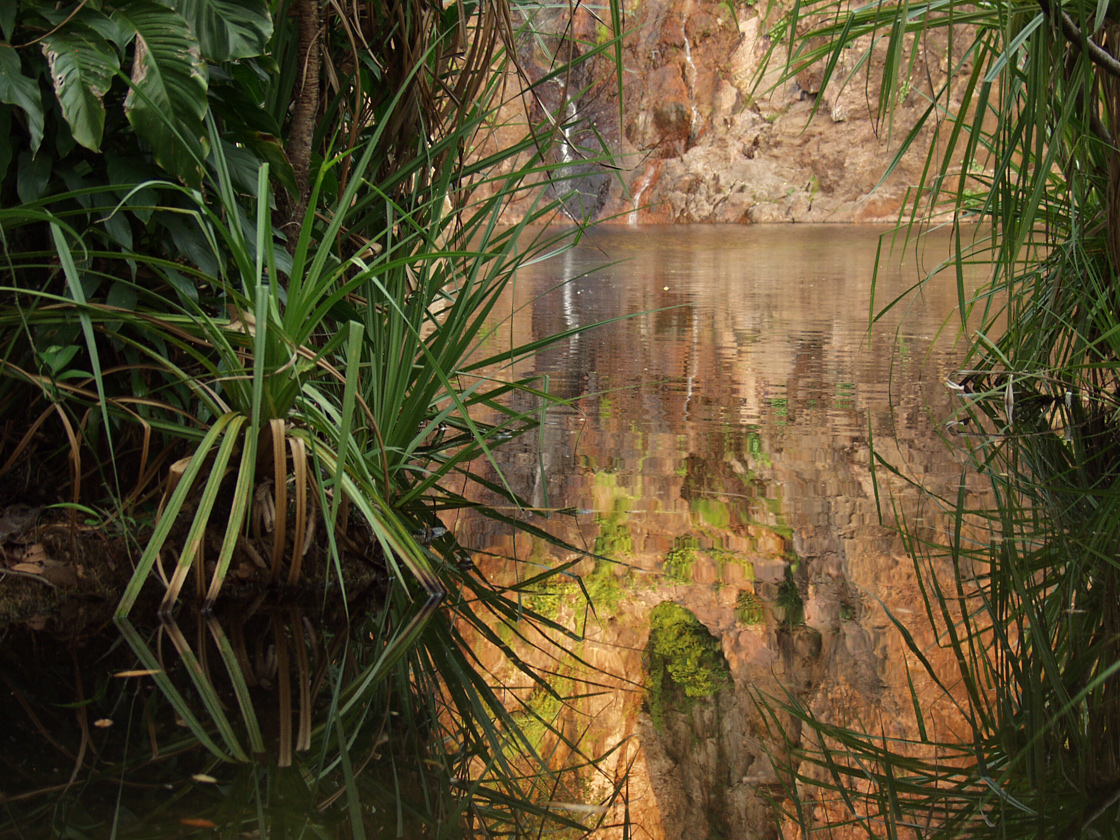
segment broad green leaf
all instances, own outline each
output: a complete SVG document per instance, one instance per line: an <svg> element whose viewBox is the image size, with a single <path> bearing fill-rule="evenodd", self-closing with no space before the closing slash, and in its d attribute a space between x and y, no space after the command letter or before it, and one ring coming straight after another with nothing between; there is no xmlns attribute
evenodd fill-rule
<svg viewBox="0 0 1120 840"><path fill-rule="evenodd" d="M87 149L98 151L102 140L105 118L103 98L120 66L118 57L114 50L92 30L76 27L71 27L43 36L42 50L47 60L56 95L66 120L76 141Z"/></svg>
<svg viewBox="0 0 1120 840"><path fill-rule="evenodd" d="M153 214L158 194L154 187L146 187L137 190L135 186L149 182L154 183L162 179L163 174L159 169L133 157L124 157L107 153L104 157L108 182L116 188L114 192L119 200L128 197L131 213L146 224Z"/></svg>
<svg viewBox="0 0 1120 840"><path fill-rule="evenodd" d="M11 46L0 43L0 101L22 108L27 117L28 129L31 139L31 149L33 154L37 152L42 141L44 132L44 117L40 95L34 80L23 75L19 56Z"/></svg>
<svg viewBox="0 0 1120 840"><path fill-rule="evenodd" d="M82 34L89 40L106 42L106 46L111 46L119 57L135 36L134 30L127 23L111 18L100 10L101 3L90 2L74 7L54 8L44 3L25 3L34 13L22 22L29 30L39 32L41 36L32 40L27 46L40 45L43 38L60 33L71 35Z"/></svg>
<svg viewBox="0 0 1120 840"><path fill-rule="evenodd" d="M17 182L17 193L21 202L30 203L41 197L50 179L52 168L52 157L47 154L33 158L31 154L25 151L20 153L18 161Z"/></svg>
<svg viewBox="0 0 1120 840"><path fill-rule="evenodd" d="M163 167L192 185L200 184L207 145L203 122L207 107L207 74L198 46L186 21L177 12L149 0L130 0L113 14L116 19L131 26L137 37L131 77L132 88L125 100L125 112L138 135L149 144L157 162Z"/></svg>
<svg viewBox="0 0 1120 840"><path fill-rule="evenodd" d="M0 33L5 41L10 42L13 30L14 30L17 7L17 3L5 3L0 6Z"/></svg>
<svg viewBox="0 0 1120 840"><path fill-rule="evenodd" d="M208 60L217 62L256 56L262 53L272 33L273 26L267 3L262 0L181 0L173 5L187 21L199 43L204 57Z"/></svg>
<svg viewBox="0 0 1120 840"><path fill-rule="evenodd" d="M70 18L75 24L82 24L116 46L118 53L123 51L134 35L130 27L112 19L104 13L93 9L87 6L71 18L68 12L64 19Z"/></svg>

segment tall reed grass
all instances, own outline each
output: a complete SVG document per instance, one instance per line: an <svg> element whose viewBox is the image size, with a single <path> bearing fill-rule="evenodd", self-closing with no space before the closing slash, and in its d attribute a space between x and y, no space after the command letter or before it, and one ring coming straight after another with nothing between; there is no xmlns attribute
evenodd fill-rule
<svg viewBox="0 0 1120 840"><path fill-rule="evenodd" d="M137 660L192 735L194 747L176 741L171 754L200 748L232 774L231 789L254 792L256 809L227 817L223 831L323 831L318 819L273 824L264 802L281 802L284 785L314 787L329 776L348 810L347 836L366 836L370 796L394 803L397 835L410 823L431 834L522 835L558 827L583 832L582 822L545 804L553 769L534 750L464 641L465 628L499 643L525 676L550 691L545 680L500 643L494 624L557 626L482 578L439 514L473 504L469 486L479 481L514 508L523 503L503 480L484 479L470 467L502 442L533 428L541 414L510 409L515 391L548 402L549 394L532 380L507 381L487 374L548 342L481 353L496 302L520 265L573 244L581 228L533 229L557 216L569 191L557 115L541 115L518 142L480 160L467 155L497 120L517 38L507 6L407 3L394 11L372 3L349 22L332 17L328 36L351 36L332 67L336 98L320 109L311 157L295 168L298 202L283 191L296 161L256 159L227 139L215 111L204 114L197 182L185 184L148 166L148 177L43 194L1 209L0 406L5 432L0 477L22 471L67 512L95 511L127 537L116 545L133 570L114 615ZM315 647L303 621L271 624L275 651L285 651L279 746L267 744L252 675L220 627L203 617L194 644L174 624L186 600L208 613L220 606L233 580L272 592L298 590L342 612L315 676L306 658ZM285 120L276 90L292 89L293 27L281 20L269 48L281 67L254 59L259 84ZM393 794L359 770L376 758L389 707L401 732L382 771L394 775ZM350 614L358 579L372 583L378 609ZM503 207L530 190L529 210L515 227L501 225ZM612 44L568 52L543 84ZM159 613L158 639L171 642L182 668L136 622ZM112 772L138 770L169 750L156 738L149 759L128 758ZM383 43L351 55L376 22L388 26ZM105 778L81 749L72 777ZM112 226L123 217L132 228L161 220L131 239ZM115 831L125 806L119 805L99 826ZM225 675L215 683L205 665L217 655ZM17 814L50 820L51 805ZM400 82L370 86L371 73ZM49 785L27 798L58 795ZM481 423L476 407L499 419Z"/></svg>
<svg viewBox="0 0 1120 840"><path fill-rule="evenodd" d="M922 587L925 616L953 666L938 668L900 617L890 616L925 679L953 702L964 727L963 737L939 736L929 722L931 702L910 680L914 738L900 741L875 730L820 720L795 696L762 701L774 733L786 746L779 759L786 788L780 811L803 831L879 837L1114 837L1120 834L1120 670L1116 492L1120 471L1116 286L1120 213L1115 186L1120 166L1116 98L1120 67L1112 53L1117 24L1105 6L885 2L851 8L824 1L799 5L783 21L790 75L821 61L825 69L819 104L856 77L867 81L873 111L886 126L906 92L924 102L916 125L900 132L900 155L931 139L925 173L901 219L908 234L932 223L949 223L957 233L955 251L924 281L956 284L961 328L971 347L947 385L959 396L959 411L947 421L965 463L956 495L942 498L919 486L949 524L936 536L900 515L897 524ZM965 286L963 267L972 262L991 267L991 280L978 291ZM921 77L918 52L939 57L948 74ZM895 468L876 453L878 470ZM979 479L987 492L971 492ZM885 520L899 512L883 507Z"/></svg>

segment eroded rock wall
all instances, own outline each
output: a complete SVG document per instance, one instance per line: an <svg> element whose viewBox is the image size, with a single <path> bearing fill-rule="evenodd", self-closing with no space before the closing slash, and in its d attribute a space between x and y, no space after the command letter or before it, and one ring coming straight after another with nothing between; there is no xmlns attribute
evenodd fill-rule
<svg viewBox="0 0 1120 840"><path fill-rule="evenodd" d="M501 125L483 148L525 135L526 114L547 124L549 113L565 129L545 145L545 160L576 162L575 179L557 177L553 193L572 193L566 203L570 216L586 212L602 223L894 222L920 177L935 131L925 128L885 180L883 174L919 116L928 108L930 92L941 88L953 67L962 83L967 67L949 53L945 33L934 31L910 43L902 76L896 81L899 105L888 120L876 113L884 50L878 47L845 88L835 84L821 95L822 64L810 67L795 78L779 83L784 47L768 58L774 45L769 35L783 12L782 7L708 0L624 0L623 105L619 108L615 67L605 53L588 60L571 76L551 79L528 93L512 75ZM547 79L555 55L587 54L609 39L607 11L578 6L572 19L564 12L540 12L532 23L541 35L527 41L519 60L522 72L532 80ZM848 78L868 42L845 52L835 70L836 78ZM528 212L534 196L529 192L506 213L511 222ZM604 145L618 155L621 170L596 162Z"/></svg>

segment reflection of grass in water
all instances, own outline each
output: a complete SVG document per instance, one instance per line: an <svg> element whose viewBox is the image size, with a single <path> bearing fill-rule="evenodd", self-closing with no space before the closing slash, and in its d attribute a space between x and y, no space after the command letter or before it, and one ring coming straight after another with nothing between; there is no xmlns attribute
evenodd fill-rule
<svg viewBox="0 0 1120 840"><path fill-rule="evenodd" d="M694 514L696 514L704 524L713 528L724 530L730 526L731 520L731 515L728 505L724 502L714 499L699 497L692 500L690 506Z"/></svg>
<svg viewBox="0 0 1120 840"><path fill-rule="evenodd" d="M596 486L610 491L609 509L597 516L596 521L600 528L600 532L596 537L593 550L596 555L613 559L617 559L631 555L633 551L633 540L628 523L628 516L634 500L624 489L617 486L618 476L609 472L597 472L594 478Z"/></svg>
<svg viewBox="0 0 1120 840"><path fill-rule="evenodd" d="M649 679L646 699L653 722L659 731L663 731L665 710L687 711L693 700L712 696L730 683L730 671L720 643L690 611L680 605L665 601L650 612L650 632L647 653Z"/></svg>
<svg viewBox="0 0 1120 840"><path fill-rule="evenodd" d="M762 439L756 427L752 427L747 433L746 438L746 454L760 466L768 470L773 466L769 455L765 450L763 446ZM753 473L750 473L747 478L753 478Z"/></svg>
<svg viewBox="0 0 1120 840"><path fill-rule="evenodd" d="M535 753L540 754L549 736L555 733L559 724L559 717L565 705L564 696L569 690L569 680L556 680L550 691L539 685L534 689L526 702L522 711L513 714L512 718L519 730L521 737Z"/></svg>
<svg viewBox="0 0 1120 840"><path fill-rule="evenodd" d="M736 598L735 615L740 624L753 625L761 624L764 619L763 605L758 597L753 591L742 590Z"/></svg>
<svg viewBox="0 0 1120 840"><path fill-rule="evenodd" d="M613 517L599 519L600 533L596 536L593 550L596 555L613 559L619 559L633 554L633 538L628 524Z"/></svg>
<svg viewBox="0 0 1120 840"><path fill-rule="evenodd" d="M538 584L528 598L528 602L534 611L550 621L557 621L560 617L564 606L568 606L577 614L581 613L584 606L589 603L600 617L605 617L616 611L633 579L628 569L625 574L616 574L617 564L599 559L591 573L579 576L556 575Z"/></svg>

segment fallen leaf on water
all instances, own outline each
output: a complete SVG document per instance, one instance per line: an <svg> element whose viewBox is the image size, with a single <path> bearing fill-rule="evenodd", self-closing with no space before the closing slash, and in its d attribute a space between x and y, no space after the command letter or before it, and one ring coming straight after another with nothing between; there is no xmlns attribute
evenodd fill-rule
<svg viewBox="0 0 1120 840"><path fill-rule="evenodd" d="M194 781L202 783L216 784L218 780L214 777L206 774L199 773L191 776Z"/></svg>
<svg viewBox="0 0 1120 840"><path fill-rule="evenodd" d="M182 825L190 827L207 828L216 828L217 824L210 820L203 818L181 818L179 821Z"/></svg>
<svg viewBox="0 0 1120 840"><path fill-rule="evenodd" d="M93 724L96 727L104 729L112 726L114 722L110 719L106 718L100 718L102 719L95 720Z"/></svg>
<svg viewBox="0 0 1120 840"><path fill-rule="evenodd" d="M114 673L112 676L118 678L125 678L147 676L162 673L162 671L155 669L139 669L135 670L127 670Z"/></svg>

